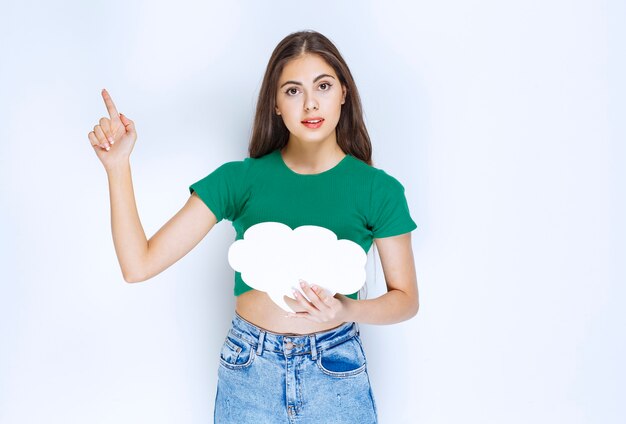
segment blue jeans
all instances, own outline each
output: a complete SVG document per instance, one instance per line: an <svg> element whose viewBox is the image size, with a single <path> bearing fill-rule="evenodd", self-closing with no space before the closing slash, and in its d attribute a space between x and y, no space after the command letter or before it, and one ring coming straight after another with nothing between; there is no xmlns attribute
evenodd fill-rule
<svg viewBox="0 0 626 424"><path fill-rule="evenodd" d="M304 335L289 335L273 333L256 326L235 314L232 323L221 350L214 418L214 423L261 424L293 423L338 424L369 424L377 422L376 408L366 368L366 360L359 335L358 326L354 323L347 323L330 330Z"/></svg>

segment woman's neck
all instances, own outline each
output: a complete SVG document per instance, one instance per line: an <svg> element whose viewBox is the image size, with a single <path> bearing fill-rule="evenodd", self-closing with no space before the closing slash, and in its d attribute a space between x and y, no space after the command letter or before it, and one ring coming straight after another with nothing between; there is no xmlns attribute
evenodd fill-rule
<svg viewBox="0 0 626 424"><path fill-rule="evenodd" d="M303 144L295 142L290 139L285 147L281 148L281 153L284 163L295 172L303 174L315 174L323 172L332 168L340 162L346 155L336 143L320 144Z"/></svg>

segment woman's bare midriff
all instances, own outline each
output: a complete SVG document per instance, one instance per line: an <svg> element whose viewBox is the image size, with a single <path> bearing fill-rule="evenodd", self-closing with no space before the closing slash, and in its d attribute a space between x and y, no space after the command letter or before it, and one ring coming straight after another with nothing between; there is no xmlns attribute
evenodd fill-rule
<svg viewBox="0 0 626 424"><path fill-rule="evenodd" d="M241 317L257 326L274 333L291 334L305 334L328 330L343 324L343 321L334 321L322 323L317 323L305 318L295 317L288 317L286 312L274 303L265 292L255 290L251 290L240 295L236 299L236 311Z"/></svg>

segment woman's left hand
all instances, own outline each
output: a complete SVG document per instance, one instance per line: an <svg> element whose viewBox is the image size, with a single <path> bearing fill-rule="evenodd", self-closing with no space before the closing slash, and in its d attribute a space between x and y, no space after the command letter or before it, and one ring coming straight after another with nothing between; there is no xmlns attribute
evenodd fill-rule
<svg viewBox="0 0 626 424"><path fill-rule="evenodd" d="M334 321L348 321L347 316L347 303L350 299L342 295L331 296L328 291L316 285L309 285L306 281L300 280L300 286L302 291L306 296L305 298L299 291L294 290L293 295L297 304L303 311L286 314L290 317L304 318L319 323Z"/></svg>

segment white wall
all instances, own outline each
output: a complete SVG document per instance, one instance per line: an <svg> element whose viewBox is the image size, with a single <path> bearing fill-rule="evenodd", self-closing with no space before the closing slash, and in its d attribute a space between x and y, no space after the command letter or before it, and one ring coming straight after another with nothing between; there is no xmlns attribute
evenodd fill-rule
<svg viewBox="0 0 626 424"><path fill-rule="evenodd" d="M149 237L185 203L190 185L225 161L244 158L257 91L266 64L275 43L293 30L316 28L334 40L349 63L361 91L377 164L403 182L417 228L413 236L422 307L416 319L393 326L362 326L381 423L623 423L626 419L621 403L626 381L625 301L624 109L624 6L614 2L579 1L509 2L486 1L394 2L319 1L298 7L292 2L115 1L3 2L0 18L0 423L211 423L218 352L233 310L232 275L225 253L235 234L229 222L220 223L192 253L149 282L128 286L121 277L110 236L107 178L86 137L105 111L99 91L106 86L120 110L136 122L139 136L132 159L136 196L143 225ZM379 293L385 283L379 265L371 290Z"/></svg>

